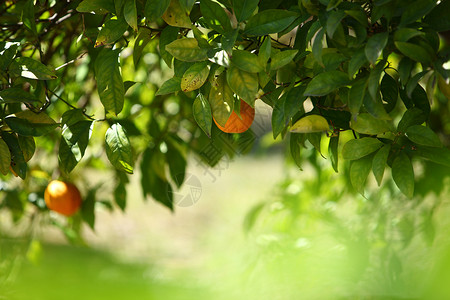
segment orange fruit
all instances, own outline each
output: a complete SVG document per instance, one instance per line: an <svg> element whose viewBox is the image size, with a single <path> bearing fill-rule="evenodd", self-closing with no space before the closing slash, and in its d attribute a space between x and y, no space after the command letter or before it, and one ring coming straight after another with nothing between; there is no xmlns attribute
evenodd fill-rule
<svg viewBox="0 0 450 300"><path fill-rule="evenodd" d="M52 180L48 185L45 191L44 196L45 202L48 208L63 215L67 216L71 216L77 212L81 205L81 195L77 187L71 183L69 183L57 180Z"/></svg>
<svg viewBox="0 0 450 300"><path fill-rule="evenodd" d="M229 118L224 126L219 125L215 119L214 120L215 123L220 130L227 133L241 133L247 131L253 122L255 114L255 109L253 108L244 101L240 99L240 117L233 111Z"/></svg>

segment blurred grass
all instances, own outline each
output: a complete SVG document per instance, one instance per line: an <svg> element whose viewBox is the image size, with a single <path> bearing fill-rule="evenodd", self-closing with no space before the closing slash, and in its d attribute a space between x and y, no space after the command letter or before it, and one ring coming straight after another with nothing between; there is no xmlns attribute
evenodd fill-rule
<svg viewBox="0 0 450 300"><path fill-rule="evenodd" d="M24 260L19 272L16 277L14 283L8 288L9 300L51 300L108 299L112 300L119 299L210 299L206 290L186 280L184 282L155 280L158 271L154 267L143 264L137 264L121 263L106 253L87 248L59 245L44 245L42 251L42 257L39 261L39 265L32 264L30 261Z"/></svg>

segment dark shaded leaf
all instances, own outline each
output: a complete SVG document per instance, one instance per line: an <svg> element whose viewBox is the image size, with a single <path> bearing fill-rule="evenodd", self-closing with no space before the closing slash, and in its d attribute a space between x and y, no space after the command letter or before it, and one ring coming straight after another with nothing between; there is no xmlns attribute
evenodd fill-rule
<svg viewBox="0 0 450 300"><path fill-rule="evenodd" d="M311 80L308 85L305 91L304 96L324 96L341 87L348 85L350 82L347 75L340 71L330 71L328 72L320 73Z"/></svg>
<svg viewBox="0 0 450 300"><path fill-rule="evenodd" d="M258 13L250 18L244 30L244 34L250 35L261 36L280 32L287 27L298 17L297 13L285 10L274 9L270 9Z"/></svg>

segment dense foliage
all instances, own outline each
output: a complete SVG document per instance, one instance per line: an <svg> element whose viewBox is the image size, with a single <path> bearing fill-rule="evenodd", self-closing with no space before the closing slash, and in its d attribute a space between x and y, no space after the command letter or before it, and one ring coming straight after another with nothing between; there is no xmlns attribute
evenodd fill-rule
<svg viewBox="0 0 450 300"><path fill-rule="evenodd" d="M11 210L18 219L30 203L45 211L42 199L43 189L50 178L76 178L87 186L81 216L93 227L95 194L98 186L92 187L81 175L91 169L115 169L111 195L117 205L124 210L126 203L126 186L137 163L140 169L142 193L173 209L172 191L184 182L187 152L193 152L206 163L214 167L224 155L230 156L247 152L256 138L254 133L228 134L221 132L213 121L223 126L233 111L239 112L240 98L253 107L258 98L273 109L272 124L273 137L288 140L292 159L301 169L304 159L300 151L310 143L320 152L325 138L332 167L339 171L339 159L350 162L348 173L352 186L363 195L370 171L380 186L386 169L391 169L394 182L401 192L410 198L419 192L414 186L419 176L426 176L434 165L427 162L450 166L449 108L450 42L448 38L450 1L422 0L409 1L383 0L350 1L334 0L217 0L86 0L82 1L8 0L0 4L0 75L0 171L4 177L0 193L1 205ZM10 182L13 175L24 179L22 190Z"/></svg>

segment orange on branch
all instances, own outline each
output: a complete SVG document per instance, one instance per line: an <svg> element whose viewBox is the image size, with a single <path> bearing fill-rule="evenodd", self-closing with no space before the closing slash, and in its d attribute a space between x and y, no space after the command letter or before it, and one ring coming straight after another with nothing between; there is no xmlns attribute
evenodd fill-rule
<svg viewBox="0 0 450 300"><path fill-rule="evenodd" d="M246 131L249 129L253 122L255 114L255 109L253 108L244 101L240 99L240 118L237 113L233 111L227 121L225 126L220 126L214 118L215 123L220 130L227 133L241 133Z"/></svg>
<svg viewBox="0 0 450 300"><path fill-rule="evenodd" d="M45 203L49 209L59 213L66 216L70 216L76 213L80 207L82 202L81 199L81 195L77 187L73 184L57 180L52 180L48 185L45 191L44 195Z"/></svg>

